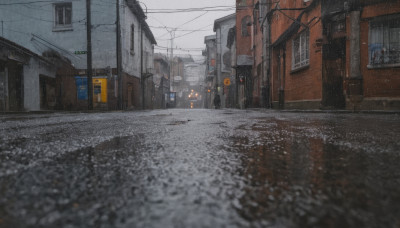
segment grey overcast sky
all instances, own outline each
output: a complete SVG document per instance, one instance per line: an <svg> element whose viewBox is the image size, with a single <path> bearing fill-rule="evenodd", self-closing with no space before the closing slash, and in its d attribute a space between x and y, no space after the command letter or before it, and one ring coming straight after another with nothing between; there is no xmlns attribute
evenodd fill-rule
<svg viewBox="0 0 400 228"><path fill-rule="evenodd" d="M167 29L171 31L173 28L177 28L175 35L177 37L174 41L174 54L190 54L196 59L201 59L201 49L204 49L204 36L213 35L213 25L215 20L235 12L235 0L156 0L139 0L143 2L142 6L145 11L146 9L145 4L148 10L148 17L147 21L157 41L158 45L155 49L155 53L167 53L166 47L171 47L170 40L171 36ZM193 12L176 13L177 9L189 9ZM210 10L208 11L193 11L199 9ZM158 13L167 11L167 13Z"/></svg>

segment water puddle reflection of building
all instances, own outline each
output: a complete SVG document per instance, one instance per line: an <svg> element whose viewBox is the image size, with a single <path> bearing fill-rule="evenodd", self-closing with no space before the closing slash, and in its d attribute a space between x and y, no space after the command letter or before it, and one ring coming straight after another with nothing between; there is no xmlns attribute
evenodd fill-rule
<svg viewBox="0 0 400 228"><path fill-rule="evenodd" d="M399 156L394 156L388 153L378 154L372 154L360 148L343 145L334 140L342 140L345 134L331 125L329 121L316 121L308 123L294 124L283 120L275 120L257 123L262 127L254 125L251 130L258 131L259 135L241 133L241 136L233 137L233 143L239 152L244 154L242 160L243 170L240 175L244 176L246 184L243 189L244 194L239 200L241 205L237 209L238 213L245 219L254 223L274 225L308 227L313 226L320 227L365 226L369 224L379 222L379 226L385 223L389 227L400 223L399 219L393 216L393 211L398 211L399 207L388 202L398 199L400 195L396 188L399 184L399 177L395 175L399 172Z"/></svg>

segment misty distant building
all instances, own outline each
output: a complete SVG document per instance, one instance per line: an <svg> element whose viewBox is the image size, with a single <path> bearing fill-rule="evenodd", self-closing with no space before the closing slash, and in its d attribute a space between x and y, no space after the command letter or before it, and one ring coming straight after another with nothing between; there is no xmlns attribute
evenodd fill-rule
<svg viewBox="0 0 400 228"><path fill-rule="evenodd" d="M205 91L206 93L204 99L204 107L207 108L212 108L212 101L214 97L217 92L216 69L216 54L217 56L216 47L217 49L216 40L216 35L211 35L204 38L204 42L206 46L206 48L203 52L203 56L205 56L206 67L205 72Z"/></svg>
<svg viewBox="0 0 400 228"><path fill-rule="evenodd" d="M155 91L154 108L165 108L167 107L167 103L169 99L170 83L170 66L168 58L165 55L157 53L158 54L154 54L154 74L153 79L155 86Z"/></svg>
<svg viewBox="0 0 400 228"><path fill-rule="evenodd" d="M235 75L232 75L232 63L231 59L232 55L227 43L230 29L236 25L236 14L232 14L215 20L214 25L214 32L216 32L216 51L217 55L216 62L216 75L217 91L221 98L221 107L223 108L227 107L227 101L227 100L234 95L232 93L230 97L230 89L234 85L231 83L235 81ZM231 107L231 105L228 101L229 105L228 106Z"/></svg>

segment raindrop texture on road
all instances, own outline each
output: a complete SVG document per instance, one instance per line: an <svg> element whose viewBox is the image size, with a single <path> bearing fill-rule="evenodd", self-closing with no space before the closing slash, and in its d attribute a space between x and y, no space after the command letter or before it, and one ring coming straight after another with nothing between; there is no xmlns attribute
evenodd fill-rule
<svg viewBox="0 0 400 228"><path fill-rule="evenodd" d="M394 115L282 113L273 111L209 110L161 110L159 111L88 114L61 114L4 116L0 117L0 227L233 227L400 227L400 140L400 116Z"/></svg>

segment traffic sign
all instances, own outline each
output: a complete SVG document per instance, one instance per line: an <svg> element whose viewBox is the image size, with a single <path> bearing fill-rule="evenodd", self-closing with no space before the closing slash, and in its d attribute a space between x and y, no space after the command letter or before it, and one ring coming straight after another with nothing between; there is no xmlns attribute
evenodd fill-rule
<svg viewBox="0 0 400 228"><path fill-rule="evenodd" d="M229 86L231 83L230 78L225 78L224 80L224 84L225 86Z"/></svg>

